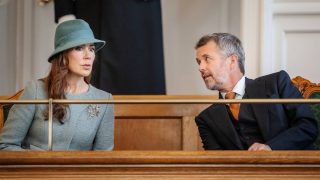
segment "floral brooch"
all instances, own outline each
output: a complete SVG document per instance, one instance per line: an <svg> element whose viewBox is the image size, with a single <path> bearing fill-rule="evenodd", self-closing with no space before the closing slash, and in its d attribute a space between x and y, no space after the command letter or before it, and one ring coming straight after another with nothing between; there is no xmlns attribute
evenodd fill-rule
<svg viewBox="0 0 320 180"><path fill-rule="evenodd" d="M88 106L88 112L89 118L92 118L90 119L97 117L98 117L98 116L100 112L100 106L99 106L96 104L92 104Z"/></svg>

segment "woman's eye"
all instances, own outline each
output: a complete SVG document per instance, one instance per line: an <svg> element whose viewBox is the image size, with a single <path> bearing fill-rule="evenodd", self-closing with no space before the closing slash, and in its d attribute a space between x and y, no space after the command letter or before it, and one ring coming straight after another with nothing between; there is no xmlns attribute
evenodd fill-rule
<svg viewBox="0 0 320 180"><path fill-rule="evenodd" d="M74 48L75 50L80 51L84 48L80 46L78 46Z"/></svg>
<svg viewBox="0 0 320 180"><path fill-rule="evenodd" d="M95 47L91 47L90 50L91 52L95 52Z"/></svg>

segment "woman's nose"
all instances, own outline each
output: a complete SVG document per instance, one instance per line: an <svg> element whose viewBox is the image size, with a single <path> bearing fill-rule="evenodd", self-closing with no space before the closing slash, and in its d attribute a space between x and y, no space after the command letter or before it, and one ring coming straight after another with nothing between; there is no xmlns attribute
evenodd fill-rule
<svg viewBox="0 0 320 180"><path fill-rule="evenodd" d="M85 48L84 53L84 57L87 59L89 59L93 57L94 56L94 52L90 51L92 50L88 48Z"/></svg>

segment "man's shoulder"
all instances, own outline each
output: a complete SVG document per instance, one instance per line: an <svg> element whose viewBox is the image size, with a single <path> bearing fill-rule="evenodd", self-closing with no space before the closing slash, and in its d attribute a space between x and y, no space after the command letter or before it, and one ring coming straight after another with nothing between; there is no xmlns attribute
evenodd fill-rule
<svg viewBox="0 0 320 180"><path fill-rule="evenodd" d="M281 70L281 71L266 75L259 77L253 80L256 81L268 81L273 80L277 81L280 78L281 79L285 78L283 79L290 79L290 78L287 72L283 70Z"/></svg>
<svg viewBox="0 0 320 180"><path fill-rule="evenodd" d="M198 116L202 116L206 114L213 109L214 109L215 104L213 104L211 105L202 111L200 112Z"/></svg>
<svg viewBox="0 0 320 180"><path fill-rule="evenodd" d="M205 109L201 112L200 113L197 117L197 118L202 117L214 117L219 114L219 115L227 113L226 108L224 104L214 104L210 106Z"/></svg>

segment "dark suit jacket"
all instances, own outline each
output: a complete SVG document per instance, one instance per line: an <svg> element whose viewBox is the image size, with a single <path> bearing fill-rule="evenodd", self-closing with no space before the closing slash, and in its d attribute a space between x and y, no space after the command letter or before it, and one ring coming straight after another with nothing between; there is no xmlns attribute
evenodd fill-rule
<svg viewBox="0 0 320 180"><path fill-rule="evenodd" d="M274 150L313 149L313 144L318 134L317 123L311 110L308 104L242 104L241 107L246 106L252 106L253 112L261 132L265 144L267 144ZM238 135L229 117L226 105L222 104L214 104L202 112L196 118L196 122L198 126L200 135L202 139L204 149L208 150L221 149L230 150L245 149L241 143ZM295 86L291 83L291 79L285 71L280 71L280 72L261 77L254 80L246 79L245 97L250 99L259 98L302 98L301 94Z"/></svg>

